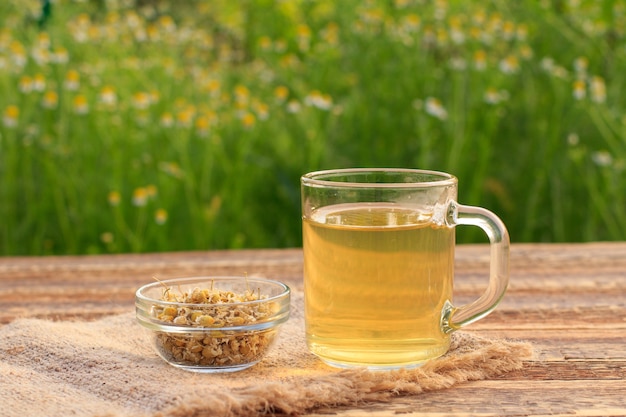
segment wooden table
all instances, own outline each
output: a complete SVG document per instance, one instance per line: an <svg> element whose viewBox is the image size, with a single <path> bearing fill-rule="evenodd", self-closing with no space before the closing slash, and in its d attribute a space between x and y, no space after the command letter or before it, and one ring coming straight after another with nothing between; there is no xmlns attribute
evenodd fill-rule
<svg viewBox="0 0 626 417"><path fill-rule="evenodd" d="M466 383L448 391L433 392L414 397L399 397L391 404L364 404L361 409L322 409L311 415L368 416L422 415L455 416L467 415L530 416L549 415L626 416L626 243L594 243L590 244L514 244L511 251L511 285L504 301L494 313L470 327L481 334L528 340L536 346L536 358L527 363L524 369L494 380ZM166 278L178 276L259 274L282 280L294 287L302 286L302 252L297 249L282 250L256 250L74 257L0 258L0 323L7 323L17 317L45 317L61 320L73 318L95 318L106 314L126 312L133 308L135 289L155 277ZM473 299L485 288L489 253L485 245L462 245L457 248L457 275L455 294L457 304Z"/></svg>

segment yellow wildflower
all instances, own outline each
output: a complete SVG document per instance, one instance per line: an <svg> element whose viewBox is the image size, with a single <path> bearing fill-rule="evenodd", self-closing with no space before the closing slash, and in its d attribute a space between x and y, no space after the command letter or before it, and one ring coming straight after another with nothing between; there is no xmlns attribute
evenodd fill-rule
<svg viewBox="0 0 626 417"><path fill-rule="evenodd" d="M166 112L161 115L160 122L161 126L165 127L169 127L173 126L174 123L174 119L171 113L167 112Z"/></svg>
<svg viewBox="0 0 626 417"><path fill-rule="evenodd" d="M505 90L498 90L493 87L489 87L484 94L484 100L489 104L498 104L503 101L507 100L509 97L509 93Z"/></svg>
<svg viewBox="0 0 626 417"><path fill-rule="evenodd" d="M533 51L531 47L527 45L522 45L520 48L520 55L523 59L528 60L533 57Z"/></svg>
<svg viewBox="0 0 626 417"><path fill-rule="evenodd" d="M410 31L411 32L415 31L416 30L420 27L421 23L421 19L417 14L413 13L411 13L404 18L404 27Z"/></svg>
<svg viewBox="0 0 626 417"><path fill-rule="evenodd" d="M155 218L155 222L159 225L162 225L166 223L168 218L168 213L165 209L161 208L160 208L156 210L154 218Z"/></svg>
<svg viewBox="0 0 626 417"><path fill-rule="evenodd" d="M599 103L604 103L606 100L606 87L605 82L603 78L598 76L594 76L590 81L590 88L591 98L594 102Z"/></svg>
<svg viewBox="0 0 626 417"><path fill-rule="evenodd" d="M435 15L441 17L445 16L446 13L448 8L448 4L447 0L435 0Z"/></svg>
<svg viewBox="0 0 626 417"><path fill-rule="evenodd" d="M486 20L486 15L484 10L480 8L476 10L472 16L472 20L476 25L481 26L483 25Z"/></svg>
<svg viewBox="0 0 626 417"><path fill-rule="evenodd" d="M498 93L496 89L492 87L491 87L489 88L488 88L484 95L484 98L487 103L492 104L496 104L498 101Z"/></svg>
<svg viewBox="0 0 626 417"><path fill-rule="evenodd" d="M148 93L144 92L137 92L133 94L133 104L136 109L143 110L147 109L150 106L151 102L151 97Z"/></svg>
<svg viewBox="0 0 626 417"><path fill-rule="evenodd" d="M70 91L77 91L80 85L80 75L77 70L70 69L66 74L65 80L64 83L65 88Z"/></svg>
<svg viewBox="0 0 626 417"><path fill-rule="evenodd" d="M146 32L147 36L151 41L155 42L160 41L160 34L158 29L156 25L154 24L149 24L146 28Z"/></svg>
<svg viewBox="0 0 626 417"><path fill-rule="evenodd" d="M474 66L477 70L481 71L486 69L487 65L487 53L483 50L479 50L474 53Z"/></svg>
<svg viewBox="0 0 626 417"><path fill-rule="evenodd" d="M87 99L84 95L78 95L74 97L73 102L73 108L75 113L78 114L87 114L89 111L89 107Z"/></svg>
<svg viewBox="0 0 626 417"><path fill-rule="evenodd" d="M247 112L246 113L245 112L241 118L243 126L247 128L248 128L252 127L255 123L256 122L256 118L253 113Z"/></svg>
<svg viewBox="0 0 626 417"><path fill-rule="evenodd" d="M302 37L311 37L311 29L305 24L299 24L296 29L297 35L297 36Z"/></svg>
<svg viewBox="0 0 626 417"><path fill-rule="evenodd" d="M237 85L234 90L235 98L236 102L241 103L245 103L247 102L250 95L250 91L249 90L246 86L242 85Z"/></svg>
<svg viewBox="0 0 626 417"><path fill-rule="evenodd" d="M519 62L517 57L513 55L508 55L508 56L501 60L499 66L501 71L506 74L511 74L516 73L519 69Z"/></svg>
<svg viewBox="0 0 626 417"><path fill-rule="evenodd" d="M23 45L17 41L12 41L9 47L11 54L11 58L13 62L16 66L21 68L25 66L27 62L27 58L25 49Z"/></svg>
<svg viewBox="0 0 626 417"><path fill-rule="evenodd" d="M62 47L59 47L54 50L51 56L51 62L59 64L64 64L68 62L69 60L69 55L68 50Z"/></svg>
<svg viewBox="0 0 626 417"><path fill-rule="evenodd" d="M264 103L258 102L257 104L256 102L254 107L257 115L260 120L267 120L269 116L269 107L268 105Z"/></svg>
<svg viewBox="0 0 626 417"><path fill-rule="evenodd" d="M425 102L425 109L426 113L439 119L443 120L447 119L448 115L446 110L439 99L431 97L428 97Z"/></svg>
<svg viewBox="0 0 626 417"><path fill-rule="evenodd" d="M519 41L524 41L527 39L528 33L528 28L524 23L517 25L516 36Z"/></svg>
<svg viewBox="0 0 626 417"><path fill-rule="evenodd" d="M221 86L219 81L214 79L209 79L205 84L205 88L212 96L216 96L219 92L220 90L220 86Z"/></svg>
<svg viewBox="0 0 626 417"><path fill-rule="evenodd" d="M159 25L165 32L170 33L175 31L176 30L176 26L174 21L172 17L167 15L164 15L159 18L158 23Z"/></svg>
<svg viewBox="0 0 626 417"><path fill-rule="evenodd" d="M121 198L121 196L119 192L117 191L110 191L107 197L108 201L111 206L115 206L119 205Z"/></svg>
<svg viewBox="0 0 626 417"><path fill-rule="evenodd" d="M449 35L447 31L443 28L439 28L436 32L436 42L437 42L442 45L446 45L447 44L449 39Z"/></svg>
<svg viewBox="0 0 626 417"><path fill-rule="evenodd" d="M138 187L133 191L133 195L132 199L133 205L140 207L146 205L148 200L148 192L146 188L142 187Z"/></svg>
<svg viewBox="0 0 626 417"><path fill-rule="evenodd" d="M488 22L487 23L488 30L493 33L494 33L501 29L503 23L502 18L500 14L496 12L491 15Z"/></svg>
<svg viewBox="0 0 626 417"><path fill-rule="evenodd" d="M450 67L455 70L460 71L464 71L467 67L467 63L464 58L460 57L451 57L449 63Z"/></svg>
<svg viewBox="0 0 626 417"><path fill-rule="evenodd" d="M288 96L289 95L289 91L287 87L283 86L277 86L274 90L274 94L278 101L280 102L284 102Z"/></svg>
<svg viewBox="0 0 626 417"><path fill-rule="evenodd" d="M596 165L603 167L607 167L613 164L613 156L608 152L610 151L602 150L600 151L596 151L591 154L591 158Z"/></svg>
<svg viewBox="0 0 626 417"><path fill-rule="evenodd" d="M301 51L305 51L309 50L310 46L311 36L311 30L308 26L304 24L299 24L296 30L297 35L298 46Z"/></svg>
<svg viewBox="0 0 626 417"><path fill-rule="evenodd" d="M113 233L109 232L105 232L101 234L100 238L102 242L106 244L110 244L113 243L114 239L114 237Z"/></svg>
<svg viewBox="0 0 626 417"><path fill-rule="evenodd" d="M192 123L194 116L195 112L189 109L185 109L177 113L177 124L182 127L190 127Z"/></svg>
<svg viewBox="0 0 626 417"><path fill-rule="evenodd" d="M91 24L91 20L89 15L86 13L82 13L78 15L76 19L76 23L80 26L88 26Z"/></svg>
<svg viewBox="0 0 626 417"><path fill-rule="evenodd" d="M50 37L48 33L44 32L40 32L37 36L37 46L46 49L50 47Z"/></svg>
<svg viewBox="0 0 626 417"><path fill-rule="evenodd" d="M469 37L474 40L478 40L482 38L482 31L479 27L473 26L469 29Z"/></svg>
<svg viewBox="0 0 626 417"><path fill-rule="evenodd" d="M276 39L274 43L274 50L279 53L282 53L286 51L287 49L287 44L286 40L282 39Z"/></svg>
<svg viewBox="0 0 626 417"><path fill-rule="evenodd" d="M117 102L117 96L113 87L109 86L105 86L101 89L100 94L100 101L104 104L108 106L114 106Z"/></svg>
<svg viewBox="0 0 626 417"><path fill-rule="evenodd" d="M43 108L49 109L53 109L57 107L58 103L58 95L56 91L53 91L49 90L44 93L41 104Z"/></svg>
<svg viewBox="0 0 626 417"><path fill-rule="evenodd" d="M437 39L435 33L435 32L432 26L429 25L425 27L424 26L422 38L424 43L430 45L432 45L436 43Z"/></svg>
<svg viewBox="0 0 626 417"><path fill-rule="evenodd" d="M299 61L298 57L294 54L292 53L288 53L280 58L279 63L283 68L292 68L296 66L299 62Z"/></svg>
<svg viewBox="0 0 626 417"><path fill-rule="evenodd" d="M146 193L146 195L150 198L154 198L157 194L157 188L155 185L151 184L145 187Z"/></svg>
<svg viewBox="0 0 626 417"><path fill-rule="evenodd" d="M363 22L371 25L380 24L384 19L384 11L379 8L373 8L369 9L365 9L361 12L360 17Z"/></svg>
<svg viewBox="0 0 626 417"><path fill-rule="evenodd" d="M579 144L580 140L578 133L572 132L570 133L569 133L567 137L567 141L568 145L572 146L576 146Z"/></svg>
<svg viewBox="0 0 626 417"><path fill-rule="evenodd" d="M120 20L120 14L116 11L111 11L109 12L108 12L105 18L105 22L109 25L117 25Z"/></svg>
<svg viewBox="0 0 626 417"><path fill-rule="evenodd" d="M262 36L258 41L259 47L263 50L270 50L270 49L272 46L272 42L270 37L266 36Z"/></svg>
<svg viewBox="0 0 626 417"><path fill-rule="evenodd" d="M176 162L160 162L159 165L159 169L167 174L172 176L176 178L180 178L183 176L183 172L180 167Z"/></svg>
<svg viewBox="0 0 626 417"><path fill-rule="evenodd" d="M301 104L297 100L293 99L288 102L286 107L288 112L293 114L298 113L301 109Z"/></svg>
<svg viewBox="0 0 626 417"><path fill-rule="evenodd" d="M94 26L90 26L87 30L87 36L90 40L95 41L99 41L102 36L104 32L104 28L101 26L92 25Z"/></svg>
<svg viewBox="0 0 626 417"><path fill-rule="evenodd" d="M19 84L19 89L22 93L26 94L31 92L33 89L33 83L32 78L27 75L22 75L24 76L20 77Z"/></svg>
<svg viewBox="0 0 626 417"><path fill-rule="evenodd" d="M586 97L586 88L585 81L581 79L578 79L574 81L573 86L573 95L575 99L580 100Z"/></svg>
<svg viewBox="0 0 626 417"><path fill-rule="evenodd" d="M604 150L600 150L592 153L591 157L594 163L598 166L603 167L607 167L613 164L613 158L612 156L608 151Z"/></svg>
<svg viewBox="0 0 626 417"><path fill-rule="evenodd" d="M138 126L146 126L149 122L150 121L149 112L146 110L138 110L136 114L135 115L135 122L136 122Z"/></svg>
<svg viewBox="0 0 626 417"><path fill-rule="evenodd" d="M450 36L452 40L455 44L460 44L464 43L465 39L465 35L463 30L463 26L461 17L457 16L452 16L449 20L450 32Z"/></svg>
<svg viewBox="0 0 626 417"><path fill-rule="evenodd" d="M322 38L330 45L336 45L339 40L339 25L334 22L329 22L326 26L321 33Z"/></svg>
<svg viewBox="0 0 626 417"><path fill-rule="evenodd" d="M125 21L127 26L134 29L141 26L143 21L143 20L136 11L132 10L130 10L126 12L125 17Z"/></svg>
<svg viewBox="0 0 626 417"><path fill-rule="evenodd" d="M507 40L511 40L513 39L515 35L515 31L516 27L514 22L509 21L505 21L503 24L502 29L502 34L504 39Z"/></svg>
<svg viewBox="0 0 626 417"><path fill-rule="evenodd" d="M207 135L209 131L210 123L209 118L203 115L201 115L196 118L195 123L195 128L197 133L201 136L205 136Z"/></svg>
<svg viewBox="0 0 626 417"><path fill-rule="evenodd" d="M577 74L582 75L586 74L586 73L588 66L588 59L585 57L579 57L575 59L574 64L574 68Z"/></svg>
<svg viewBox="0 0 626 417"><path fill-rule="evenodd" d="M3 123L5 127L13 127L17 126L20 112L18 107L14 105L10 105L6 107L3 116Z"/></svg>
<svg viewBox="0 0 626 417"><path fill-rule="evenodd" d="M45 90L46 86L46 81L44 75L40 73L37 73L33 78L32 83L32 87L33 91L41 92Z"/></svg>
<svg viewBox="0 0 626 417"><path fill-rule="evenodd" d="M35 47L31 52L31 56L36 63L40 66L43 66L49 63L51 59L51 55L49 50L47 49L42 48L38 47Z"/></svg>
<svg viewBox="0 0 626 417"><path fill-rule="evenodd" d="M322 110L330 110L332 107L332 99L329 94L324 94L317 90L314 90L309 93L305 99L305 104L315 107Z"/></svg>

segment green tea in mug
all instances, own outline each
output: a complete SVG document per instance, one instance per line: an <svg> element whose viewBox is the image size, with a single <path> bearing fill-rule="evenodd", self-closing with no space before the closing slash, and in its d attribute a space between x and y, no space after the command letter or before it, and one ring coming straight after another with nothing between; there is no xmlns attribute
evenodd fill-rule
<svg viewBox="0 0 626 417"><path fill-rule="evenodd" d="M449 174L433 171L405 169L357 169L322 170L302 176L302 206L304 270L305 322L306 341L309 350L330 365L342 367L366 367L372 369L391 369L416 366L442 355L449 349L452 332L489 314L504 296L508 283L509 236L504 225L496 215L484 208L457 204L457 178ZM457 225L472 225L480 227L490 239L491 261L489 285L486 292L476 301L458 308L453 305L455 230Z"/></svg>
<svg viewBox="0 0 626 417"><path fill-rule="evenodd" d="M310 350L328 362L339 365L346 364L391 367L420 363L428 359L442 355L449 348L449 335L441 330L440 321L445 302L451 301L452 291L455 234L453 228L431 224L432 213L415 208L409 209L383 203L330 205L314 211L309 218L304 219L303 230L306 283L305 296L308 301L305 309L307 342Z"/></svg>

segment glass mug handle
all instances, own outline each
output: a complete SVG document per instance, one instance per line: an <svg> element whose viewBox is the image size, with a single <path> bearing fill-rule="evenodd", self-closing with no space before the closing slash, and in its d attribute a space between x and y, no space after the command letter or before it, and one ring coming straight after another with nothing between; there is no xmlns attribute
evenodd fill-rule
<svg viewBox="0 0 626 417"><path fill-rule="evenodd" d="M482 229L488 236L490 243L490 263L489 284L482 296L473 302L459 307L454 306L448 302L444 308L442 316L442 330L446 333L453 332L488 315L496 307L503 297L508 286L509 278L509 248L510 244L508 232L504 224L494 213L481 207L467 206L452 202L448 207L446 218L446 222L449 226L464 225L474 225Z"/></svg>

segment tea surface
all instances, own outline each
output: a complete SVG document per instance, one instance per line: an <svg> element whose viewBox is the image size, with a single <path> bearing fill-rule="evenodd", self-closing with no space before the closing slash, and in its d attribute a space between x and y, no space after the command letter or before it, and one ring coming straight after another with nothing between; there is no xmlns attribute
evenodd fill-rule
<svg viewBox="0 0 626 417"><path fill-rule="evenodd" d="M364 365L372 367L395 367L419 363L442 354L448 349L449 339L441 330L440 321L445 302L451 300L454 257L454 228L431 224L432 213L413 208L409 209L390 204L369 203L365 204L346 204L324 207L303 221L303 231L305 258L305 307L307 342L311 351L333 365Z"/></svg>

